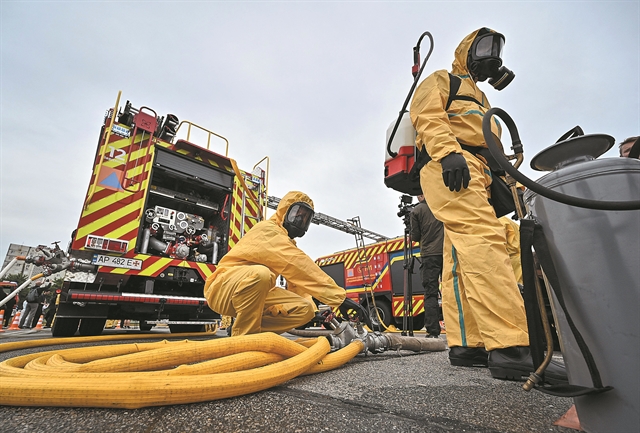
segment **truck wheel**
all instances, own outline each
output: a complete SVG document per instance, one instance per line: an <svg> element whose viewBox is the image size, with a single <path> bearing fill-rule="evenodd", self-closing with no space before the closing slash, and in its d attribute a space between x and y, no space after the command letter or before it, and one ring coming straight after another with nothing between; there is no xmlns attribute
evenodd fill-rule
<svg viewBox="0 0 640 433"><path fill-rule="evenodd" d="M150 331L153 327L154 326L153 324L149 324L145 321L142 321L142 319L139 323L139 329L142 331Z"/></svg>
<svg viewBox="0 0 640 433"><path fill-rule="evenodd" d="M413 318L413 328L412 326L413 331L418 331L422 329L424 327L425 323L424 314L419 314L421 315L415 316ZM403 317L401 316L395 318L396 326L399 329L403 329Z"/></svg>
<svg viewBox="0 0 640 433"><path fill-rule="evenodd" d="M422 313L418 315L413 317L413 330L416 331L421 330L425 325L425 317L424 313Z"/></svg>
<svg viewBox="0 0 640 433"><path fill-rule="evenodd" d="M107 319L101 318L83 318L80 323L79 330L80 335L85 336L93 336L100 335L104 328Z"/></svg>
<svg viewBox="0 0 640 433"><path fill-rule="evenodd" d="M204 325L199 325L179 324L169 324L169 328L172 334L173 333L185 333L204 332Z"/></svg>
<svg viewBox="0 0 640 433"><path fill-rule="evenodd" d="M384 299L377 299L375 302L375 308L372 301L369 302L369 313L373 326L373 331L385 331L384 327L380 325L380 318L384 325L384 326L388 327L393 319L390 305L388 301ZM378 312L376 315L376 307ZM378 313L380 317L378 317Z"/></svg>
<svg viewBox="0 0 640 433"><path fill-rule="evenodd" d="M62 318L56 317L54 323L52 327L52 337L70 337L74 336L77 330L80 319L76 318Z"/></svg>

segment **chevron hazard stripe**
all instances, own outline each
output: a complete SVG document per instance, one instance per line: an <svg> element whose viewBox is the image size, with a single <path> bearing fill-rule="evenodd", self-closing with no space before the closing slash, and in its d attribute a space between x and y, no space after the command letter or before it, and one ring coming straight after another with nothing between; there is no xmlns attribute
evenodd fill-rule
<svg viewBox="0 0 640 433"><path fill-rule="evenodd" d="M157 277L170 266L189 268L196 270L204 280L215 271L215 265L211 264L192 262L184 260L153 256L142 254L137 254L132 258L142 262L142 270L114 267L100 266L98 272L103 273L123 275L136 275L152 277Z"/></svg>
<svg viewBox="0 0 640 433"><path fill-rule="evenodd" d="M143 134L138 134L132 138L112 134L108 143L103 143L99 150L97 159L90 182L93 184L104 169L112 174L97 183L93 195L88 191L76 234L72 245L72 249L83 249L88 234L129 242L129 251L135 249L140 218L144 204L145 192L148 186L151 164L155 147L149 143L149 148L140 148ZM108 178L110 183L104 184ZM135 149L130 156L131 149ZM134 189L127 190L129 186Z"/></svg>

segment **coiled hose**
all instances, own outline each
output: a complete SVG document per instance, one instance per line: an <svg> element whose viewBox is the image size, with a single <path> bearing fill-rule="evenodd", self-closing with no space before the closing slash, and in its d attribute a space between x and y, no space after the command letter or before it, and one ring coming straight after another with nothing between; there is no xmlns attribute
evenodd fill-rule
<svg viewBox="0 0 640 433"><path fill-rule="evenodd" d="M259 334L199 341L186 340L174 342L167 341L86 347L42 352L10 358L0 363L0 405L27 406L94 407L134 409L138 408L209 401L248 394L279 385L300 375L317 373L337 368L350 360L364 349L362 341L356 340L340 350L329 354L330 344L325 337L297 342L272 333ZM31 342L9 343L0 346L0 352L59 343L64 340L64 344L107 340L101 337L79 337L63 339L35 340Z"/></svg>

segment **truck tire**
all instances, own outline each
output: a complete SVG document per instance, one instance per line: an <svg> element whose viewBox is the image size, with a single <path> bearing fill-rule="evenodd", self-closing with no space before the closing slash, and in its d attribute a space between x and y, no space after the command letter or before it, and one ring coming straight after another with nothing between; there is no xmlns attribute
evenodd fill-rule
<svg viewBox="0 0 640 433"><path fill-rule="evenodd" d="M414 331L418 331L424 328L425 324L424 313L422 313L418 315L413 317L413 323L412 330ZM395 318L396 327L399 329L403 329L403 317L401 316Z"/></svg>
<svg viewBox="0 0 640 433"><path fill-rule="evenodd" d="M80 319L76 318L62 318L56 317L53 324L52 329L52 337L73 337L78 329Z"/></svg>
<svg viewBox="0 0 640 433"><path fill-rule="evenodd" d="M373 326L373 331L384 331L392 322L393 318L389 302L385 299L375 299L375 308L372 300L368 305L369 309L369 313ZM380 326L380 321L378 317L378 314L384 325L385 326ZM378 313L376 314L376 307Z"/></svg>
<svg viewBox="0 0 640 433"><path fill-rule="evenodd" d="M426 314L422 313L418 315L413 317L413 330L416 331L421 330L425 325L425 315Z"/></svg>
<svg viewBox="0 0 640 433"><path fill-rule="evenodd" d="M145 321L142 321L142 319L139 323L139 329L142 331L150 331L153 327L154 326L153 324L149 324Z"/></svg>
<svg viewBox="0 0 640 433"><path fill-rule="evenodd" d="M79 332L81 336L96 336L101 334L104 328L107 319L101 318L83 318L80 323Z"/></svg>
<svg viewBox="0 0 640 433"><path fill-rule="evenodd" d="M179 324L168 324L171 333L185 333L204 332L204 325L199 325Z"/></svg>

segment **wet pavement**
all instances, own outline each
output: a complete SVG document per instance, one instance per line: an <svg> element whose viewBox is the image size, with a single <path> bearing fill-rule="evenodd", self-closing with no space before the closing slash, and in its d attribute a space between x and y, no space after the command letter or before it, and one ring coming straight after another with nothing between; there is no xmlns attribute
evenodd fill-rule
<svg viewBox="0 0 640 433"><path fill-rule="evenodd" d="M413 353L401 351L364 356L360 355L341 368L320 374L296 378L277 387L254 394L210 402L137 409L109 409L0 406L0 432L182 432L328 432L338 431L361 432L509 432L576 432L576 430L552 425L573 405L572 399L549 396L538 391L524 392L520 382L493 380L487 368L450 367L446 352ZM20 330L0 333L0 348L5 342L52 338L49 330ZM54 349L61 346L48 347L0 353L0 361L27 353ZM153 332L172 338L167 330L154 328ZM106 334L138 332L129 330L107 330ZM214 338L225 338L226 332L220 330Z"/></svg>

